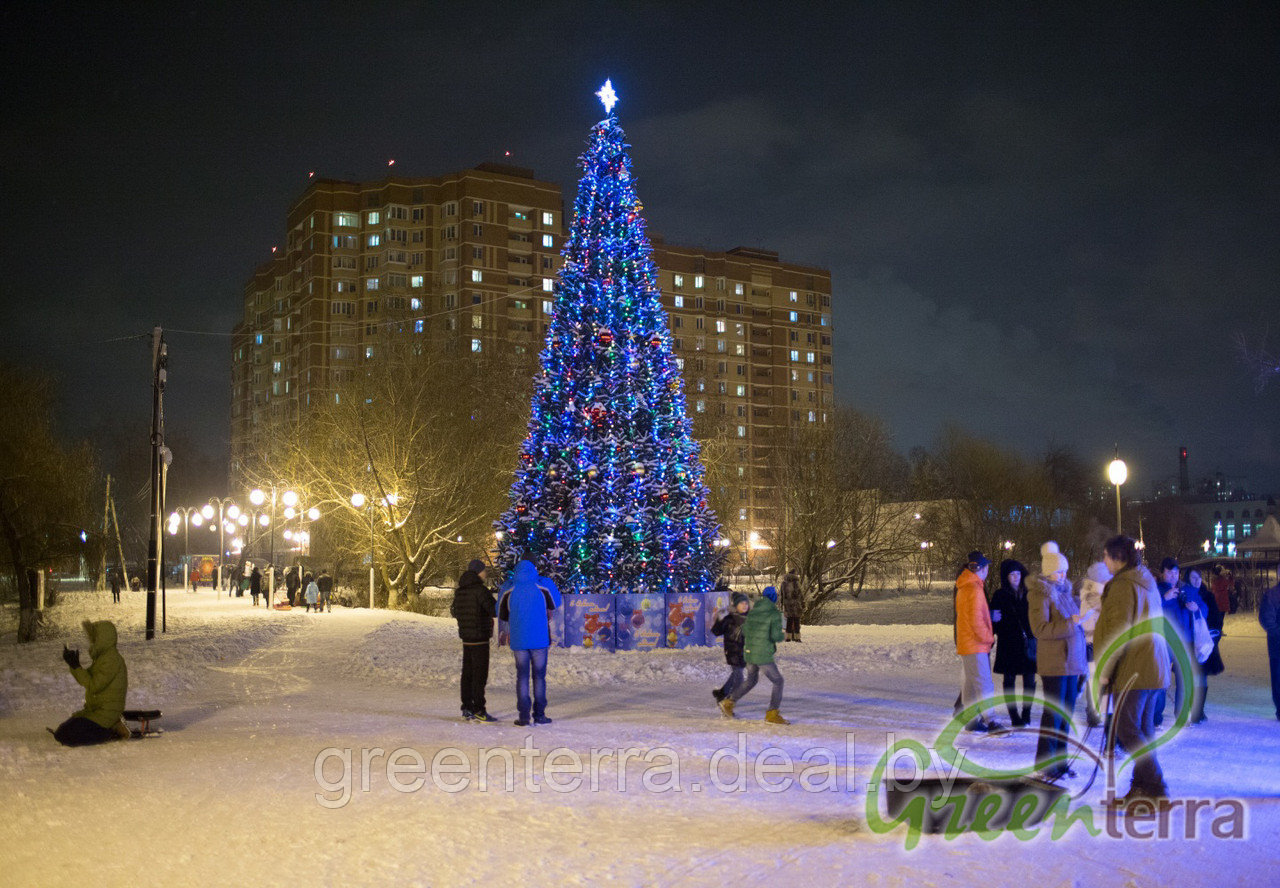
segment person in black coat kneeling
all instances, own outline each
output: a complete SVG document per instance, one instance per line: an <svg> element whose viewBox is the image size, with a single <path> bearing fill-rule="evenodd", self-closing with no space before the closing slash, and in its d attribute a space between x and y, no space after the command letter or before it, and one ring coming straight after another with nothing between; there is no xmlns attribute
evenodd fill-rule
<svg viewBox="0 0 1280 888"><path fill-rule="evenodd" d="M473 559L460 577L450 609L451 616L457 621L459 636L463 644L463 656L460 689L462 714L465 721L495 722L494 718L487 713L485 694L489 669L490 641L493 635L496 612L496 601L492 590L485 585L486 566L481 560Z"/></svg>

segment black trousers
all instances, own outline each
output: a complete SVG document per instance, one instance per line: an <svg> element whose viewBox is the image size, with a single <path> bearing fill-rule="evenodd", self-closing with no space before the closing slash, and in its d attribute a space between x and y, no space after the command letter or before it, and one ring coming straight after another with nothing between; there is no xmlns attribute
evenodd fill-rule
<svg viewBox="0 0 1280 888"><path fill-rule="evenodd" d="M117 738L116 732L109 728L104 728L87 718L75 716L62 723L54 733L55 740L66 746L82 746L93 745L109 741Z"/></svg>
<svg viewBox="0 0 1280 888"><path fill-rule="evenodd" d="M787 616L786 621L785 632L794 635L799 635L801 630L800 618L797 616Z"/></svg>
<svg viewBox="0 0 1280 888"><path fill-rule="evenodd" d="M482 643L464 643L462 669L460 685L461 707L465 711L474 713L484 711L486 707L485 691L488 678L490 654L489 642Z"/></svg>

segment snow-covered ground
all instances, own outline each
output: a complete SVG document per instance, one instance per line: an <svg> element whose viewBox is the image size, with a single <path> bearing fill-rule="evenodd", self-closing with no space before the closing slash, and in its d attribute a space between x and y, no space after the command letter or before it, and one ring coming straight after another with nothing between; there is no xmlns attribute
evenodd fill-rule
<svg viewBox="0 0 1280 888"><path fill-rule="evenodd" d="M1280 724L1273 718L1266 677L1265 639L1250 615L1229 618L1223 650L1229 673L1211 680L1207 724L1179 732L1159 753L1175 797L1242 800L1248 821L1245 839L1213 838L1213 810L1199 812L1197 839L1186 840L1179 811L1171 839L1093 837L1077 826L1056 842L1045 828L1036 839L925 836L908 851L903 828L880 835L868 819L866 785L890 735L932 745L949 712L959 677L949 626L912 619L937 596L844 610L839 625L805 628L804 642L779 649L789 727L764 725L767 681L741 702L738 721L721 720L709 692L726 674L719 649L625 653L553 649L548 673L550 727L514 727L514 674L507 651L494 650L488 708L502 719L495 725L462 724L457 713L459 646L451 620L407 614L340 609L328 615L268 611L206 591L169 594L168 633L145 642L141 592L113 606L108 593L66 593L50 612L43 640L21 647L0 635L0 872L5 885L364 885L563 884L597 885L772 884L794 879L810 884L1053 886L1271 884L1280 861ZM130 674L130 706L164 708L163 737L64 750L45 732L79 707L83 695L59 659L63 642L84 648L78 623L85 618L116 620ZM1031 759L1034 737L962 739L980 761L1014 767ZM1102 780L1072 807L1102 799ZM756 767L792 760L785 775ZM803 772L809 786L779 783Z"/></svg>

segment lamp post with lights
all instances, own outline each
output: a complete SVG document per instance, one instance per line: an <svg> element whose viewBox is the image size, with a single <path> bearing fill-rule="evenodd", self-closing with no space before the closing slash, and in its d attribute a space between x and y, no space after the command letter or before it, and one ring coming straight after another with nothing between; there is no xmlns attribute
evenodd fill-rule
<svg viewBox="0 0 1280 888"><path fill-rule="evenodd" d="M1126 482L1128 473L1126 463L1119 458L1117 447L1115 458L1109 464L1107 468L1107 475L1110 482L1115 486L1116 496L1116 534L1122 533L1121 496L1121 485Z"/></svg>

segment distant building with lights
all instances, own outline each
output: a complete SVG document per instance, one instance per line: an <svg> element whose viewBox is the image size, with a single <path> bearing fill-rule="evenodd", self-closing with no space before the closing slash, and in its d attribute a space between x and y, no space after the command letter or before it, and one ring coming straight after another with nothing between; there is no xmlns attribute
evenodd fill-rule
<svg viewBox="0 0 1280 888"><path fill-rule="evenodd" d="M261 445L274 431L297 424L369 362L377 362L387 333L465 354L506 348L535 353L542 348L565 232L564 197L558 184L537 180L531 170L500 164L485 164L438 178L392 177L369 183L314 179L288 210L284 240L244 285L242 320L235 326L232 348L231 468L233 485L239 486ZM669 244L651 233L661 290L685 384L689 416L739 441L736 470L738 512L719 516L738 544L775 524L775 504L768 476L768 442L776 426L826 422L833 405L831 278L828 270L782 262L777 252L739 247L721 252Z"/></svg>

